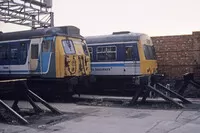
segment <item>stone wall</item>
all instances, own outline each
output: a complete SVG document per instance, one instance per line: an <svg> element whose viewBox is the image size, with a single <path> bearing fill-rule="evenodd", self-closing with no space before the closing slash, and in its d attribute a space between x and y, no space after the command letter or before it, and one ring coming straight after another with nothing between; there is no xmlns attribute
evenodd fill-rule
<svg viewBox="0 0 200 133"><path fill-rule="evenodd" d="M194 72L196 76L200 76L200 68L199 70L200 64L200 32L194 32L190 35L185 35L165 36L160 36L152 37L152 40L155 46L158 64L158 69L160 73L163 73L167 76L171 78L181 78L184 73L190 72Z"/></svg>

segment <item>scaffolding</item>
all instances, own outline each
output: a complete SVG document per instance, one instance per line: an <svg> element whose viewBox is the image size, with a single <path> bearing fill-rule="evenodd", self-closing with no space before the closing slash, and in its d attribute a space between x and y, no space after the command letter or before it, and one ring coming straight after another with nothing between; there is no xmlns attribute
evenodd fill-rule
<svg viewBox="0 0 200 133"><path fill-rule="evenodd" d="M6 23L11 23L26 26L30 27L33 29L42 28L53 27L54 25L54 15L52 11L51 12L52 4L52 0L0 0L0 21L2 21Z"/></svg>

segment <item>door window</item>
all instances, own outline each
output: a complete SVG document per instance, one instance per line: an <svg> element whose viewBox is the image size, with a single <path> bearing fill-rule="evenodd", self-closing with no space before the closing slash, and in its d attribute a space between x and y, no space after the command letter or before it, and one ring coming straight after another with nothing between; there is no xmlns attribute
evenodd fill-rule
<svg viewBox="0 0 200 133"><path fill-rule="evenodd" d="M31 47L31 58L34 59L38 59L38 51L39 47L38 44L32 44Z"/></svg>
<svg viewBox="0 0 200 133"><path fill-rule="evenodd" d="M25 64L26 63L27 53L27 44L25 43L21 43L20 46L20 52L21 64Z"/></svg>

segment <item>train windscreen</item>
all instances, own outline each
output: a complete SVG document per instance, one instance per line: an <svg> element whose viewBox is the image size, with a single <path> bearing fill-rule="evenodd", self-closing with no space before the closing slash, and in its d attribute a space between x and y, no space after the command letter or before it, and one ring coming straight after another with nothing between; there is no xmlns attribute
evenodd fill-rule
<svg viewBox="0 0 200 133"><path fill-rule="evenodd" d="M144 47L144 51L146 60L156 60L156 58L155 49L153 45L151 46L152 45L148 45L144 44L143 47Z"/></svg>

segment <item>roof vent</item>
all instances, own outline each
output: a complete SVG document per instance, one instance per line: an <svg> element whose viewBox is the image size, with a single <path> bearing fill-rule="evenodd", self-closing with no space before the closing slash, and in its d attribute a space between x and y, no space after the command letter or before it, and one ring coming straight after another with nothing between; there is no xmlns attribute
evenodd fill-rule
<svg viewBox="0 0 200 133"><path fill-rule="evenodd" d="M121 31L119 32L113 32L113 35L122 34L127 34L132 32L128 31Z"/></svg>

